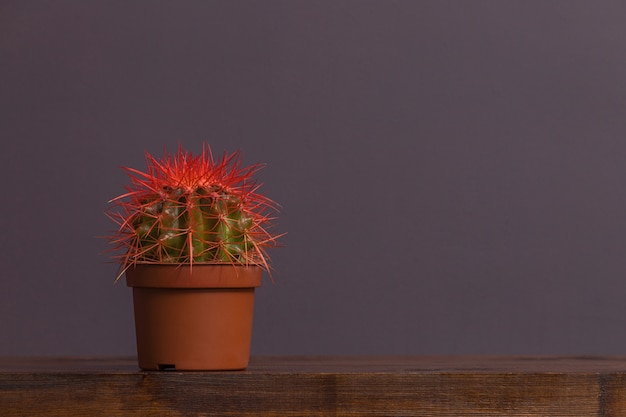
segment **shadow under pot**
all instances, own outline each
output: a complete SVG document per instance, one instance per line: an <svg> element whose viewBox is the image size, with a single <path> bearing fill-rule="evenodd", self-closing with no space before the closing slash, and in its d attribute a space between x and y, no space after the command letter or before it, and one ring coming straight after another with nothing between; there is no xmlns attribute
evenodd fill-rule
<svg viewBox="0 0 626 417"><path fill-rule="evenodd" d="M138 361L139 368L146 370L243 370L249 363L254 304L254 290L261 284L262 268L257 266L210 265L202 264L187 266L161 264L139 264L126 270L127 285L133 289L133 295Z"/></svg>

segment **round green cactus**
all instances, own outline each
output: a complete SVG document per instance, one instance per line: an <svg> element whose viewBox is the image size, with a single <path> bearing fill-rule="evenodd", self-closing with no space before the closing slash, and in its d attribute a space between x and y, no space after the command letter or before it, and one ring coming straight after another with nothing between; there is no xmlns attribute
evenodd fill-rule
<svg viewBox="0 0 626 417"><path fill-rule="evenodd" d="M208 263L256 264L269 270L268 259L265 250L268 246L275 246L277 237L269 232L272 212L276 212L276 203L257 193L259 186L251 177L262 165L242 167L239 152L225 155L216 161L207 145L199 156L194 156L180 148L174 156L166 154L160 161L146 153L147 172L124 167L131 179L131 185L126 188L128 192L111 200L112 206L106 213L120 226L110 241L124 253L117 256L122 264L122 274L128 268L138 263L170 263L181 264Z"/></svg>

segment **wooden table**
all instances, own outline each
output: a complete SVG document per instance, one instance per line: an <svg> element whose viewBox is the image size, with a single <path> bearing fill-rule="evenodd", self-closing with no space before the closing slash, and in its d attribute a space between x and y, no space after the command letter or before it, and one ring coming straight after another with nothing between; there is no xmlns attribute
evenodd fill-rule
<svg viewBox="0 0 626 417"><path fill-rule="evenodd" d="M248 370L233 372L146 372L138 370L134 358L0 358L0 416L334 416L626 416L626 356L431 356L307 357L253 357Z"/></svg>

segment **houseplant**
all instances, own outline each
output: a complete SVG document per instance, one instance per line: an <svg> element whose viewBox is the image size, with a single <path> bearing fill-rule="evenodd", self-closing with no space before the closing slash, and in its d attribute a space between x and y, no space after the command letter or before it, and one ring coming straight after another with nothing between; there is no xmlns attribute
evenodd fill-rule
<svg viewBox="0 0 626 417"><path fill-rule="evenodd" d="M270 231L277 204L258 192L260 185L253 177L263 165L243 166L239 151L216 158L206 144L199 155L194 155L180 147L173 155L167 152L159 159L146 152L146 172L124 166L131 180L125 193L111 200L106 214L119 226L109 239L116 251L115 257L121 264L117 281L125 274L127 285L133 289L133 296L139 365L142 369L213 370L244 369L248 363L251 337L254 291L260 284L263 270L270 272L266 249L276 244L277 236Z"/></svg>

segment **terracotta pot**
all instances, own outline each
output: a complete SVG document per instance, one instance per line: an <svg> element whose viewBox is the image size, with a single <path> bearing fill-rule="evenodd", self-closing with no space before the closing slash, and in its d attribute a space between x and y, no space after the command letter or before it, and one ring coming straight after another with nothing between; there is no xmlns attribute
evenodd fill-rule
<svg viewBox="0 0 626 417"><path fill-rule="evenodd" d="M127 285L133 288L133 296L139 367L145 370L233 370L244 369L248 365L251 339L255 288L261 284L262 269L256 266L206 265L181 266L161 264L138 265L126 271Z"/></svg>

